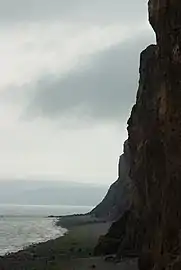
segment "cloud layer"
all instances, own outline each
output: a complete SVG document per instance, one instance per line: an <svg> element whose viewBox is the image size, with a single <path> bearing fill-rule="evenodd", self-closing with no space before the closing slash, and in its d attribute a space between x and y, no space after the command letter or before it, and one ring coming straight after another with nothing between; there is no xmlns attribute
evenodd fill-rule
<svg viewBox="0 0 181 270"><path fill-rule="evenodd" d="M117 21L128 24L132 22L142 21L146 19L146 9L147 1L143 0L136 1L128 0L127 1L121 0L113 0L109 1L99 0L65 0L30 0L18 0L14 1L10 0L5 0L7 1L0 0L0 21L6 23L26 21L55 21L57 20L81 22L102 23L112 23L113 21Z"/></svg>
<svg viewBox="0 0 181 270"><path fill-rule="evenodd" d="M135 99L138 82L139 55L141 50L154 40L147 22L147 0L113 0L109 1L98 0L0 0L0 67L1 73L0 88L0 178L42 179L73 180L85 182L104 182L111 183L117 176L117 161L122 149L122 145L127 135L126 130L126 122Z"/></svg>
<svg viewBox="0 0 181 270"><path fill-rule="evenodd" d="M106 50L95 54L82 66L68 73L62 78L55 76L42 77L33 87L34 96L28 108L28 114L34 117L38 116L51 118L56 117L82 117L91 117L95 120L101 119L103 120L120 121L128 116L131 107L135 100L135 96L137 88L138 82L139 53L145 46L149 44L152 39L149 35L139 37L138 39L130 39L124 43L113 46Z"/></svg>

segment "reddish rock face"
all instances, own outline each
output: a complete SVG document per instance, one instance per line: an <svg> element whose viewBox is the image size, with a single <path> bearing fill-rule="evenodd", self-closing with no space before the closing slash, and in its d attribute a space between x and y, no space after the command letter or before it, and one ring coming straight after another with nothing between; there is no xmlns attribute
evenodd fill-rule
<svg viewBox="0 0 181 270"><path fill-rule="evenodd" d="M151 45L141 54L140 75L140 80L136 103L132 111L128 124L129 139L128 140L131 153L131 177L136 186L136 194L134 198L134 207L136 214L140 220L141 228L145 228L143 233L142 254L140 262L140 269L148 270L151 269L166 269L170 264L174 265L173 261L181 255L180 243L181 229L181 0L149 0L149 19L157 37L157 45ZM149 266L145 263L149 261Z"/></svg>

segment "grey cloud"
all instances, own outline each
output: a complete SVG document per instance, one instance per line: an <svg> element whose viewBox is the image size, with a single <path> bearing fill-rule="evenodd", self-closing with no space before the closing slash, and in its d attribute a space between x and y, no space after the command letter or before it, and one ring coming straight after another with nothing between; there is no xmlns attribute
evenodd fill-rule
<svg viewBox="0 0 181 270"><path fill-rule="evenodd" d="M126 43L117 45L101 53L93 55L90 64L83 68L69 73L62 79L56 77L50 76L47 78L43 78L37 82L34 92L34 96L28 108L26 113L32 117L36 117L38 116L51 118L67 116L75 116L80 117L85 115L94 119L111 120L126 120L130 111L131 107L134 102L138 83L139 52L154 39L150 34L146 36L135 40L130 40Z"/></svg>
<svg viewBox="0 0 181 270"><path fill-rule="evenodd" d="M101 0L45 0L0 0L0 21L3 22L29 21L52 20L63 20L74 21L74 20L82 22L86 21L91 23L117 21L130 23L130 21L142 21L146 18L147 0L139 0L135 1L131 0L107 0L109 1Z"/></svg>

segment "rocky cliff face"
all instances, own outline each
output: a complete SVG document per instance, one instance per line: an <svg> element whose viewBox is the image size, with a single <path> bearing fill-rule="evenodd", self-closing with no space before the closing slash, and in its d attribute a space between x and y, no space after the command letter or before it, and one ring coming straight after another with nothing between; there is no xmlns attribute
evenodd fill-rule
<svg viewBox="0 0 181 270"><path fill-rule="evenodd" d="M124 145L124 153L120 156L118 168L118 180L114 183L111 186L102 202L97 206L95 207L91 213L91 215L94 215L95 217L107 220L116 220L121 216L130 208L132 195L131 197L132 191L132 182L129 176L130 166L130 154L127 140Z"/></svg>
<svg viewBox="0 0 181 270"><path fill-rule="evenodd" d="M135 187L135 192L133 198L133 208L126 220L121 218L118 223L120 229L118 237L120 241L116 247L120 256L126 249L138 252L140 254L139 267L143 270L149 270L181 269L181 171L181 0L149 0L149 20L156 34L157 44L149 46L146 50L141 53L140 68L140 79L136 102L132 110L131 116L128 122L128 145L130 149L131 165L130 175ZM113 227L107 235L115 238Z"/></svg>
<svg viewBox="0 0 181 270"><path fill-rule="evenodd" d="M141 223L141 228L143 229L142 248L142 263L149 262L150 269L165 269L180 254L181 204L181 49L181 4L180 0L149 0L149 16L150 22L156 34L157 40L157 45L150 46L141 54L140 77L140 83L137 96L137 100L128 123L129 145L131 153L131 176L136 186L137 193L134 198L134 207ZM143 265L143 269L148 270L148 265Z"/></svg>

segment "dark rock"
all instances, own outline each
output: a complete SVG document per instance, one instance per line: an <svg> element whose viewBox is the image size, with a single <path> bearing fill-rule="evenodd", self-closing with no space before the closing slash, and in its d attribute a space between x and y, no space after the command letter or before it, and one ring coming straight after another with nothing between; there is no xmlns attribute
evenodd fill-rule
<svg viewBox="0 0 181 270"><path fill-rule="evenodd" d="M114 222L106 235L101 237L100 238L98 243L94 250L95 254L95 255L114 254L116 253L126 233L126 229L127 221L129 217L130 214L129 211L126 211L122 217L116 222Z"/></svg>
<svg viewBox="0 0 181 270"><path fill-rule="evenodd" d="M128 142L131 154L131 177L136 187L136 193L134 196L134 214L132 211L132 216L137 216L140 224L141 244L141 248L142 254L140 258L140 264L143 270L154 269L164 269L171 263L173 255L175 256L180 253L181 206L181 101L181 53L180 49L181 39L181 2L178 0L159 0L161 1L149 0L149 16L150 22L156 33L157 41L157 45L150 46L141 54L140 81L136 104L133 109L128 124L128 131L129 137ZM129 224L127 231L128 235L131 224Z"/></svg>
<svg viewBox="0 0 181 270"><path fill-rule="evenodd" d="M150 46L141 53L140 66L140 79L136 102L132 110L131 116L128 122L128 144L130 151L130 176L133 182L134 192L132 200L133 204L125 223L125 219L121 218L117 223L113 225L110 231L114 239L120 240L117 250L118 255L121 256L128 252L134 252L140 255L139 266L141 270L148 270L181 269L181 264L177 258L180 258L181 252L181 183L181 0L149 0L149 20L156 34L157 44Z"/></svg>
<svg viewBox="0 0 181 270"><path fill-rule="evenodd" d="M115 260L115 256L106 256L105 259L105 261L110 262L114 262Z"/></svg>
<svg viewBox="0 0 181 270"><path fill-rule="evenodd" d="M124 153L120 156L118 168L118 180L114 183L111 186L102 202L97 206L94 208L90 214L95 216L95 217L107 220L116 220L120 217L130 208L132 195L132 182L129 176L130 164L130 156L129 149L127 141L126 141L124 145Z"/></svg>
<svg viewBox="0 0 181 270"><path fill-rule="evenodd" d="M146 269L149 270L153 269L154 265L154 262L152 258L151 254L147 253L144 253L140 255L138 262L139 269L142 270Z"/></svg>
<svg viewBox="0 0 181 270"><path fill-rule="evenodd" d="M118 177L117 181L112 184L107 193L105 197L100 204L99 204L90 212L86 214L80 215L71 215L67 216L59 217L57 224L63 226L61 227L70 228L74 226L88 224L97 222L101 222L113 221L117 220L122 216L123 216L126 211L130 209L132 201L133 184L129 176L130 166L130 153L129 148L127 140L124 145L124 153L120 156L118 168Z"/></svg>

